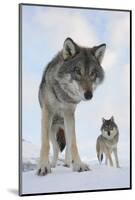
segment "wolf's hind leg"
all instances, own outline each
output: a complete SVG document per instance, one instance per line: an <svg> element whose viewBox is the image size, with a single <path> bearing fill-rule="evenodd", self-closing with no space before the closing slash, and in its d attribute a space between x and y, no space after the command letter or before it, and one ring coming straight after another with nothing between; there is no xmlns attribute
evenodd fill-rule
<svg viewBox="0 0 135 200"><path fill-rule="evenodd" d="M59 153L59 149L58 144L56 140L56 132L52 131L51 131L51 138L50 136L51 139L53 151L53 157L51 163L51 167L55 168L57 163Z"/></svg>
<svg viewBox="0 0 135 200"><path fill-rule="evenodd" d="M108 163L108 159L106 155L105 160L105 165L109 164Z"/></svg>
<svg viewBox="0 0 135 200"><path fill-rule="evenodd" d="M68 149L67 147L65 153L65 157L64 166L66 167L70 167L72 158L71 159L71 154L68 150Z"/></svg>
<svg viewBox="0 0 135 200"><path fill-rule="evenodd" d="M103 152L99 152L98 157L99 163L101 164L103 160Z"/></svg>

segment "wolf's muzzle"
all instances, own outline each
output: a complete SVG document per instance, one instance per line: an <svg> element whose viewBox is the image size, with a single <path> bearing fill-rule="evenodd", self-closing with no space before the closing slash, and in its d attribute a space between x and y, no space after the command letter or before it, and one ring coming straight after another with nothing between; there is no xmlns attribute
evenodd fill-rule
<svg viewBox="0 0 135 200"><path fill-rule="evenodd" d="M86 100L90 100L93 96L92 92L90 91L88 91L84 93L84 96Z"/></svg>

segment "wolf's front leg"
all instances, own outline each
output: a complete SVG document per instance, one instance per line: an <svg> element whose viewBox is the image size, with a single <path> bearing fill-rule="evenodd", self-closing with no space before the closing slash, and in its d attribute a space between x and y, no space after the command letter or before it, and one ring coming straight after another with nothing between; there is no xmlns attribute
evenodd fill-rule
<svg viewBox="0 0 135 200"><path fill-rule="evenodd" d="M105 164L106 166L108 162L108 158L106 157L105 157Z"/></svg>
<svg viewBox="0 0 135 200"><path fill-rule="evenodd" d="M113 149L113 151L116 163L116 167L119 168L120 168L118 156L117 149L117 147Z"/></svg>
<svg viewBox="0 0 135 200"><path fill-rule="evenodd" d="M38 169L37 171L37 175L42 176L43 176L51 172L51 167L49 161L49 151L50 147L49 140L49 133L52 121L52 115L49 113L47 108L45 106L42 110L42 119L41 123L42 133L41 142L40 159Z"/></svg>
<svg viewBox="0 0 135 200"><path fill-rule="evenodd" d="M70 110L66 111L64 113L64 122L65 128L66 142L67 148L66 153L69 154L69 158L71 154L71 156L73 168L73 171L77 171L79 172L86 171L90 170L87 164L83 163L80 158L77 147L76 140L75 129L75 125L74 112Z"/></svg>

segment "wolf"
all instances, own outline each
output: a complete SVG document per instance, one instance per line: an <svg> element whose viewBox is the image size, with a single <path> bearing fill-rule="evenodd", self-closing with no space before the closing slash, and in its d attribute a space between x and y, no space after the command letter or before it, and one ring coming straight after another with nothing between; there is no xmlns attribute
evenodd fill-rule
<svg viewBox="0 0 135 200"><path fill-rule="evenodd" d="M41 110L41 142L40 159L37 172L38 176L43 176L51 172L51 168L56 166L57 161L59 152L63 150L66 145L65 156L65 160L64 162L65 166L72 166L73 171L81 172L90 170L88 165L82 162L78 151L76 139L75 128L75 111L76 107L82 100L87 101L92 99L95 88L103 81L104 77L104 71L101 65L102 59L103 59L106 47L106 44L103 44L89 48L80 46L76 43L70 38L66 38L64 42L62 50L54 57L44 70L43 74L39 88L39 93L38 93ZM50 140L53 148L53 158L50 164L49 158Z"/></svg>
<svg viewBox="0 0 135 200"><path fill-rule="evenodd" d="M119 162L117 150L117 146L119 138L119 133L118 126L117 126L113 116L108 120L107 120L103 118L102 120L103 124L102 123L101 130L102 134L97 138L96 147L97 156L100 163L102 162L103 158L103 153L104 153L106 157L105 162L106 166L109 159L109 161L111 166L113 166L113 163L111 155L113 151L116 163L116 167L118 168L120 167Z"/></svg>

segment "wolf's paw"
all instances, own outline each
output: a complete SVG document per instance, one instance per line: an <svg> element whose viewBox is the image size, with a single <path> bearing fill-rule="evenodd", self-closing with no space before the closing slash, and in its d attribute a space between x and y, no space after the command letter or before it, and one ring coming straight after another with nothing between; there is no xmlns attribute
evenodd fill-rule
<svg viewBox="0 0 135 200"><path fill-rule="evenodd" d="M85 171L89 171L90 169L88 165L82 162L74 162L73 165L73 171L81 172Z"/></svg>
<svg viewBox="0 0 135 200"><path fill-rule="evenodd" d="M51 173L51 167L49 163L48 164L40 165L37 171L37 175L40 176L44 176L48 174L49 173Z"/></svg>

